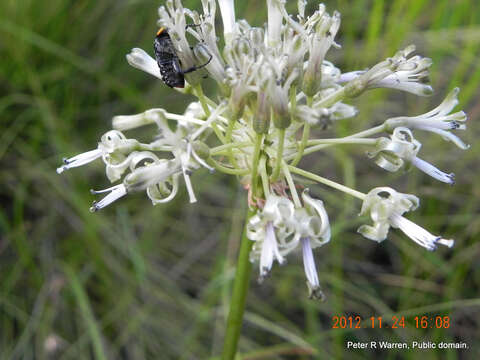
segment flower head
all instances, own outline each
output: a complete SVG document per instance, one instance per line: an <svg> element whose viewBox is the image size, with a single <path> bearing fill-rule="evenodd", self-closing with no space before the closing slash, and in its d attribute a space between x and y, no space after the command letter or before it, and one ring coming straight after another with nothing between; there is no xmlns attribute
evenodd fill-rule
<svg viewBox="0 0 480 360"><path fill-rule="evenodd" d="M300 196L294 175L298 175L351 195L363 201L361 214L370 215L374 224L360 227L359 232L369 239L383 241L391 227L399 228L414 241L432 251L439 243L450 247L454 242L435 236L403 217L404 213L418 207L418 198L385 187L375 188L367 194L302 169L298 165L304 156L329 147L346 144L371 147L367 154L381 167L394 172L404 165L414 166L443 183L454 184L454 175L441 171L418 156L422 144L413 137L413 131L422 130L438 134L463 149L469 148L450 130L462 130L467 116L461 111L451 113L457 104L458 89L454 89L440 105L428 113L413 117L394 117L377 126L342 138L324 138L324 129L349 120L357 114L357 108L346 103L369 89L384 88L399 90L422 96L431 94L432 88L427 83L431 59L413 55L415 47L409 46L366 70L344 72L328 60L332 48L341 48L334 40L342 21L338 11L329 12L322 3L312 13L307 13L307 0L297 1L298 13L294 17L287 12L284 0L266 0L268 23L262 27L251 26L246 20L236 19L233 0L218 0L218 12L216 0L201 0L202 8L195 11L184 7L181 0L168 0L158 10L164 49L168 56L159 56L158 45L155 49L159 63L142 49L135 48L126 56L129 64L158 78L170 75L186 86L181 92L197 97L182 114L171 113L161 108L150 109L137 114L114 116L113 129L103 136L97 148L66 160L57 172L84 165L99 158L105 163L107 178L116 185L94 193L107 195L92 206L92 212L101 209L128 194L145 191L154 205L172 200L179 191L182 177L191 203L198 200L193 190L194 172L203 168L235 176L248 191L247 202L254 214L247 222L247 238L254 242L249 260L259 263L259 276L262 280L269 274L275 261L282 264L288 254L301 249L310 297L322 298L313 250L329 242L331 237L329 218L322 201L311 197L306 190ZM152 127L150 139L140 141L126 137L123 133L144 126ZM217 86L216 94L211 96L203 91L203 79L207 74ZM216 29L218 16L222 17L223 31ZM376 137L383 132L391 133L390 137Z"/></svg>

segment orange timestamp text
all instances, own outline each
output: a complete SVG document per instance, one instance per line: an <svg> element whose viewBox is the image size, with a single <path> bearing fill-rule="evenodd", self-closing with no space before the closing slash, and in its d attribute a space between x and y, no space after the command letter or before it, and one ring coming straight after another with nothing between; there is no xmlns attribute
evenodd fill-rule
<svg viewBox="0 0 480 360"><path fill-rule="evenodd" d="M438 315L434 316L429 316L425 315L421 316L415 316L409 323L404 316L391 316L387 317L379 316L372 316L368 318L363 318L360 316L349 316L344 315L340 316L332 316L332 329L363 329L367 328L372 329L380 329L384 328L399 329L410 327L421 329L426 329L430 328L435 329L445 329L449 328L451 324L450 317Z"/></svg>

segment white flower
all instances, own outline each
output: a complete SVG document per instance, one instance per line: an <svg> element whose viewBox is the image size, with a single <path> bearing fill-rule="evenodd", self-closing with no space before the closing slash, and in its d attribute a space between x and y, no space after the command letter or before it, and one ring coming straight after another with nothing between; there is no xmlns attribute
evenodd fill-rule
<svg viewBox="0 0 480 360"><path fill-rule="evenodd" d="M408 57L411 53L415 51L415 46L411 45L406 48L396 53L392 58L388 58L384 61L376 65L367 71L358 71L342 74L338 82L342 83L348 81L345 87L346 94L350 97L355 97L359 95L366 89L379 88L390 88L408 92L421 96L431 95L433 91L432 87L423 83L428 79L428 69L432 63L431 59L418 56Z"/></svg>
<svg viewBox="0 0 480 360"><path fill-rule="evenodd" d="M126 55L127 62L132 66L143 71L148 73L158 78L158 79L162 79L158 65L155 59L154 59L149 55L143 49L137 48L133 48L130 53Z"/></svg>
<svg viewBox="0 0 480 360"><path fill-rule="evenodd" d="M97 149L83 153L68 159L64 159L64 165L56 169L58 174L62 173L66 170L84 165L101 157L106 165L106 170L107 176L112 182L117 180L123 171L117 169L126 169L128 164L125 165L125 161L128 157L129 153L138 148L140 144L136 139L127 139L124 134L117 130L111 130L102 136L97 148Z"/></svg>
<svg viewBox="0 0 480 360"><path fill-rule="evenodd" d="M247 238L255 242L250 255L250 260L253 261L259 260L259 281L263 280L270 272L274 259L281 265L284 261L285 250L278 247L280 242L285 243L287 238L291 233L289 227L292 222L294 211L294 207L292 202L286 198L274 195L270 195L267 199L264 207L262 211L251 217L247 225Z"/></svg>
<svg viewBox="0 0 480 360"><path fill-rule="evenodd" d="M85 152L75 156L71 158L67 158L63 159L64 164L56 170L59 175L66 170L72 168L81 166L91 162L101 157L102 155L102 150L98 149Z"/></svg>
<svg viewBox="0 0 480 360"><path fill-rule="evenodd" d="M302 199L304 204L303 208L296 209L295 214L295 233L294 238L300 238L302 249L304 268L310 297L317 299L325 299L320 286L312 249L323 245L330 241L331 232L327 213L321 200L311 198L308 194L308 189L302 193ZM290 243L295 244L295 239Z"/></svg>
<svg viewBox="0 0 480 360"><path fill-rule="evenodd" d="M295 230L294 239L292 242L296 246L297 241L301 238L307 237L311 240L313 248L315 248L323 245L330 241L331 234L329 220L323 203L320 199L315 199L309 196L309 190L307 189L302 193L303 207L295 209L295 221L293 226Z"/></svg>
<svg viewBox="0 0 480 360"><path fill-rule="evenodd" d="M91 193L94 194L108 193L108 195L98 202L94 202L90 208L90 212L95 212L109 205L127 194L127 190L124 184L119 184L107 189L101 190L91 190Z"/></svg>
<svg viewBox="0 0 480 360"><path fill-rule="evenodd" d="M131 172L124 179L122 183L107 189L98 191L92 190L92 194L110 193L100 201L93 204L90 210L93 212L104 208L128 193L146 190L148 195L154 204L162 202L165 202L164 193L160 190L165 190L170 193L165 197L169 200L174 197L170 194L176 194L177 184L175 175L181 173L181 164L176 159L170 160L158 159L153 153L147 152L137 153L129 165ZM169 184L172 184L169 192ZM166 182L167 184L158 185Z"/></svg>
<svg viewBox="0 0 480 360"><path fill-rule="evenodd" d="M233 30L235 22L235 15L234 0L218 0L222 18L225 39L228 40Z"/></svg>
<svg viewBox="0 0 480 360"><path fill-rule="evenodd" d="M309 53L309 57L306 66L303 83L303 91L308 96L313 96L321 89L322 85L321 77L322 75L322 67L326 53L334 43L334 38L340 26L340 15L337 11L331 16L325 12L325 6L321 3L319 13L319 19L315 27L315 33L308 35Z"/></svg>
<svg viewBox="0 0 480 360"><path fill-rule="evenodd" d="M114 129L122 131L134 129L143 126L151 124L167 118L167 112L163 109L159 108L155 108L146 111L139 114L131 115L118 115L113 117L112 121L112 125Z"/></svg>
<svg viewBox="0 0 480 360"><path fill-rule="evenodd" d="M453 185L455 182L455 175L452 173L447 174L424 160L416 157L421 147L420 142L413 138L413 135L409 129L404 127L399 127L394 129L391 139L383 138L379 139L375 150L366 154L371 158L374 158L377 165L391 172L397 171L406 161L437 180Z"/></svg>
<svg viewBox="0 0 480 360"><path fill-rule="evenodd" d="M282 26L283 18L282 11L284 8L285 0L267 0L268 17L267 30L268 42L269 46L276 46L280 40L282 31Z"/></svg>
<svg viewBox="0 0 480 360"><path fill-rule="evenodd" d="M393 189L386 187L379 187L371 190L367 195L363 203L360 215L365 215L369 214L374 223L373 226L367 225L362 225L357 231L367 238L378 242L385 241L390 227L398 228L415 242L420 245L431 251L436 249L437 243L448 247L452 247L455 240L447 240L434 235L402 216L407 211L415 210L419 204L419 199L414 195L399 193Z"/></svg>
<svg viewBox="0 0 480 360"><path fill-rule="evenodd" d="M301 239L304 268L305 273L307 278L307 284L309 291L309 297L315 299L324 300L325 296L321 290L314 258L311 243L310 238L306 237Z"/></svg>
<svg viewBox="0 0 480 360"><path fill-rule="evenodd" d="M386 120L386 124L390 130L391 129L400 126L432 132L440 135L446 140L452 142L460 148L464 150L468 149L470 146L464 143L462 140L448 130L465 130L466 128L465 122L467 117L464 111L460 111L450 114L454 108L458 103L458 98L459 88L454 88L447 96L441 104L429 112L415 117L397 117Z"/></svg>

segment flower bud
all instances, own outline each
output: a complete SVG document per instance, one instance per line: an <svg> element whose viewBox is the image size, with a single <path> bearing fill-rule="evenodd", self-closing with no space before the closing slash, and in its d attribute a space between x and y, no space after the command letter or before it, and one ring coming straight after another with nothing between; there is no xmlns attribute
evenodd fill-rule
<svg viewBox="0 0 480 360"><path fill-rule="evenodd" d="M264 91L259 91L257 94L257 108L256 115L253 119L253 128L256 133L261 134L267 134L269 129L270 124L271 112L270 108L271 106L267 93Z"/></svg>
<svg viewBox="0 0 480 360"><path fill-rule="evenodd" d="M272 104L274 116L273 117L274 126L279 129L285 129L289 127L291 123L291 118L288 106L288 96L287 91L278 85L272 85Z"/></svg>

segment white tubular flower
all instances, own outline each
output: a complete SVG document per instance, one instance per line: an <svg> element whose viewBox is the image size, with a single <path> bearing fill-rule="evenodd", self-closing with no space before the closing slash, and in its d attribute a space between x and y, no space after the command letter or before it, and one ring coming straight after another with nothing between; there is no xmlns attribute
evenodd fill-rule
<svg viewBox="0 0 480 360"><path fill-rule="evenodd" d="M431 59L418 56L407 58L411 53L415 51L415 46L411 45L406 48L396 53L392 58L388 58L384 61L376 65L366 72L356 72L344 74L340 77L339 82L349 81L345 86L345 92L348 97L355 97L359 95L367 89L378 88L390 88L408 92L421 96L427 96L433 93L432 87L423 83L428 80L428 69L432 63Z"/></svg>
<svg viewBox="0 0 480 360"><path fill-rule="evenodd" d="M162 79L158 65L155 59L154 59L149 55L143 49L137 48L133 48L130 53L126 55L127 62L132 66L143 71L148 73L158 78L158 79Z"/></svg>
<svg viewBox="0 0 480 360"><path fill-rule="evenodd" d="M311 244L310 238L306 237L301 239L302 246L302 250L304 269L306 276L307 280L307 284L309 292L309 298L313 299L317 299L322 301L326 298L321 289L319 281Z"/></svg>
<svg viewBox="0 0 480 360"><path fill-rule="evenodd" d="M283 18L282 14L285 9L285 0L267 0L268 19L267 30L268 42L269 46L276 46L281 38Z"/></svg>
<svg viewBox="0 0 480 360"><path fill-rule="evenodd" d="M122 131L134 129L143 126L152 124L167 118L167 112L163 109L158 108L154 109L151 109L141 113L133 115L120 115L113 117L112 121L112 125L114 129Z"/></svg>
<svg viewBox="0 0 480 360"><path fill-rule="evenodd" d="M314 199L308 195L308 189L302 193L302 199L304 204L304 208L299 208L295 210L295 222L293 225L295 229L295 233L292 240L288 243L281 243L283 249L292 249L297 246L299 241L301 242L304 267L310 298L323 299L324 296L320 288L315 261L314 261L312 249L323 245L330 241L331 234L329 221L322 200Z"/></svg>
<svg viewBox="0 0 480 360"><path fill-rule="evenodd" d="M303 82L303 91L308 96L313 96L321 89L322 85L321 77L322 75L322 67L326 53L334 43L334 38L340 26L340 15L337 11L331 16L325 12L325 7L321 3L319 12L322 13L321 17L315 27L314 33L308 36L309 50L309 56L306 67Z"/></svg>
<svg viewBox="0 0 480 360"><path fill-rule="evenodd" d="M394 228L398 228L415 242L430 251L435 250L438 244L450 247L454 246L454 240L449 240L433 235L426 230L402 216L407 211L415 210L419 204L419 199L414 195L398 193L393 189L386 187L379 187L371 190L367 195L363 203L360 215L365 215L369 214L374 223L373 226L367 225L362 225L357 231L368 239L380 242L386 239L390 225Z"/></svg>
<svg viewBox="0 0 480 360"><path fill-rule="evenodd" d="M159 160L153 153L147 152L137 153L134 159L130 162L129 166L132 172L126 176L121 184L108 189L98 191L92 190L92 194L98 194L110 192L107 196L100 201L94 203L90 209L93 213L109 205L120 198L124 196L128 193L141 191L151 189L147 193L155 205L155 200L166 200L160 196L164 194L158 190L158 184L163 182L174 183L171 177L181 172L181 164L176 160ZM161 189L165 189L169 185L165 184ZM171 196L167 196L168 199L174 198ZM173 189L170 191L176 193Z"/></svg>
<svg viewBox="0 0 480 360"><path fill-rule="evenodd" d="M127 139L121 131L111 130L102 136L97 148L97 149L89 151L67 159L64 159L64 165L56 169L58 174L62 173L66 170L84 165L93 161L101 157L107 166L107 177L109 174L109 166L113 165L117 165L123 162L127 158L128 154L135 150L139 146L139 142L134 139ZM116 178L112 180L109 175L110 180L115 182Z"/></svg>
<svg viewBox="0 0 480 360"><path fill-rule="evenodd" d="M279 247L279 243L285 243L285 238L292 234L288 224L292 223L294 212L294 207L292 202L286 198L274 195L270 195L267 199L264 207L262 211L251 217L247 225L247 238L255 242L250 255L251 262L259 261L259 280L261 281L268 275L275 259L281 265L284 261L285 250Z"/></svg>
<svg viewBox="0 0 480 360"><path fill-rule="evenodd" d="M95 212L107 206L126 195L127 195L127 190L124 184L119 184L107 189L101 190L91 190L91 194L97 194L108 193L108 195L98 202L94 202L90 208L90 212Z"/></svg>
<svg viewBox="0 0 480 360"><path fill-rule="evenodd" d="M224 35L226 40L229 40L233 31L234 26L235 22L235 15L234 0L218 0L219 5L223 24Z"/></svg>
<svg viewBox="0 0 480 360"><path fill-rule="evenodd" d="M379 139L375 151L366 153L370 158L374 158L377 165L388 171L393 172L397 171L406 161L437 180L453 185L455 182L455 175L452 173L447 174L429 163L417 157L417 154L421 148L421 144L413 136L410 130L404 127L397 127L393 132L391 139L383 138Z"/></svg>
<svg viewBox="0 0 480 360"><path fill-rule="evenodd" d="M310 232L304 234L311 239L313 249L325 244L330 241L331 234L330 225L327 213L321 200L312 198L309 194L309 190L307 188L302 194L302 199L304 204L304 208L307 212L312 218L310 222Z"/></svg>
<svg viewBox="0 0 480 360"><path fill-rule="evenodd" d="M385 122L389 128L392 129L398 126L402 126L412 129L417 129L432 132L440 135L444 139L452 142L460 148L464 150L468 149L471 146L466 144L458 137L448 130L465 130L467 117L464 111L460 111L453 113L451 113L454 108L458 103L458 98L459 88L454 88L447 96L441 104L429 112L415 117L398 117L389 119Z"/></svg>
<svg viewBox="0 0 480 360"><path fill-rule="evenodd" d="M57 173L60 174L67 170L72 168L81 166L91 162L101 157L102 155L102 150L98 149L85 152L70 158L63 158L64 165L56 169Z"/></svg>

